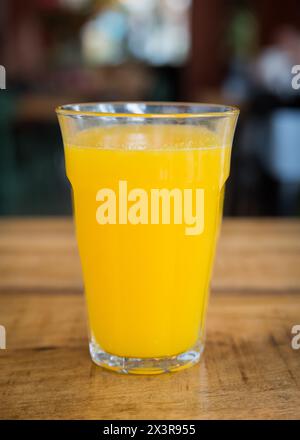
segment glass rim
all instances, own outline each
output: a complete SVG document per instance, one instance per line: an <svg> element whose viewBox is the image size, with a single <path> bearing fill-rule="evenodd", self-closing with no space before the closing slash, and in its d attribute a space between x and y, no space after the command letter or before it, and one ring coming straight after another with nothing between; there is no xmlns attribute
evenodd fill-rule
<svg viewBox="0 0 300 440"><path fill-rule="evenodd" d="M238 116L240 111L238 107L230 105L209 103L187 102L157 101L101 101L97 102L87 102L67 104L56 107L55 111L57 115L66 116L78 116L118 118L123 118L134 119L138 118L149 119L175 119L204 118ZM148 107L166 107L171 106L176 107L178 111L165 112L148 112L142 113L127 111L125 107L129 105L133 106L136 105ZM101 110L91 110L98 106L106 106L115 107L119 106L123 107L125 111L119 111L117 112ZM189 112L187 111L194 107L197 111ZM90 106L91 109L84 109L84 107L89 108ZM182 107L182 112L178 110Z"/></svg>

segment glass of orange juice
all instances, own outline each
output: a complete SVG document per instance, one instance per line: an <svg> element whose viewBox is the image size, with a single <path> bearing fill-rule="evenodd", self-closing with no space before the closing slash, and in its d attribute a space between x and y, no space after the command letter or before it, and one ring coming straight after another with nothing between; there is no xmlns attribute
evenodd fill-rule
<svg viewBox="0 0 300 440"><path fill-rule="evenodd" d="M118 103L94 103L67 105L57 108L64 144L66 171L72 186L76 230L85 288L90 334L90 351L92 359L98 365L121 373L152 374L180 370L198 362L204 347L205 322L211 273L222 212L225 182L229 176L231 148L238 112L237 108L220 105L181 103Z"/></svg>

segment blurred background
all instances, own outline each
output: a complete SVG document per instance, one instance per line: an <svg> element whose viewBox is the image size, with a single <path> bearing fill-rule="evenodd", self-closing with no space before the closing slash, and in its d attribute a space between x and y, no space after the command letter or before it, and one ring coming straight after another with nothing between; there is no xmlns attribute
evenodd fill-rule
<svg viewBox="0 0 300 440"><path fill-rule="evenodd" d="M228 183L224 214L234 216L300 216L300 90L295 75L300 64L300 2L296 0L129 0L1 0L0 15L0 64L6 68L6 88L0 91L0 215L59 215L71 213L70 190L65 176L62 143L54 109L59 104L86 101L130 100L195 101L234 104L240 106L241 114L234 144L231 176Z"/></svg>

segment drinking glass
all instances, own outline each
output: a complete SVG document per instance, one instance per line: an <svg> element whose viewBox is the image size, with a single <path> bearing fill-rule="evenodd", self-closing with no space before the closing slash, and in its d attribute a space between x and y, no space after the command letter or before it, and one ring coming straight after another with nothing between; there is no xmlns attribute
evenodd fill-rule
<svg viewBox="0 0 300 440"><path fill-rule="evenodd" d="M76 232L83 275L90 333L90 353L93 361L100 366L122 373L151 374L180 370L198 362L204 348L205 322L212 268L222 213L225 183L229 175L232 142L239 111L234 107L210 104L137 102L89 103L65 105L56 109L63 137L66 168L66 172L72 187Z"/></svg>

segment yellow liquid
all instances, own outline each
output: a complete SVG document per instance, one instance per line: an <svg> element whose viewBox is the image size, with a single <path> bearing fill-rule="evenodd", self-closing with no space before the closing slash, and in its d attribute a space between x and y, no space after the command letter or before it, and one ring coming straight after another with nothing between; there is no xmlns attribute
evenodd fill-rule
<svg viewBox="0 0 300 440"><path fill-rule="evenodd" d="M72 144L65 146L66 169L73 191L77 236L83 272L91 333L94 340L103 350L114 355L130 357L156 357L176 355L192 348L203 331L210 278L223 201L224 185L229 173L230 147L223 145L215 134L205 129L192 126L143 125L137 126L120 126L90 129L81 132L74 137ZM185 224L124 224L97 224L96 211L99 205L95 197L100 188L111 188L118 194L119 180L128 181L128 191L133 188L142 188L149 191L153 188L204 189L204 231L198 235L185 235Z"/></svg>

